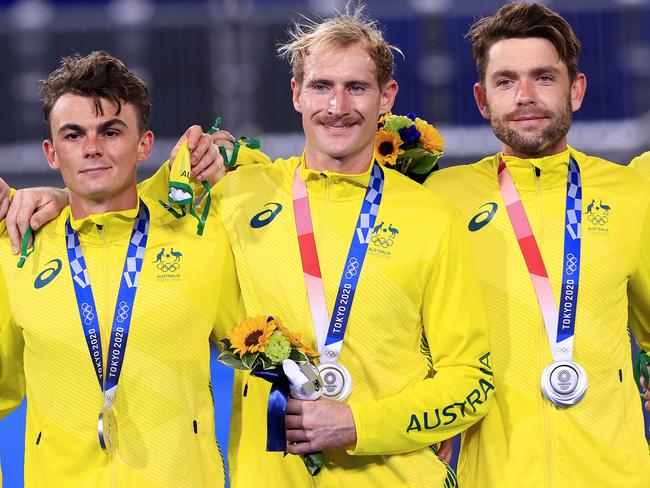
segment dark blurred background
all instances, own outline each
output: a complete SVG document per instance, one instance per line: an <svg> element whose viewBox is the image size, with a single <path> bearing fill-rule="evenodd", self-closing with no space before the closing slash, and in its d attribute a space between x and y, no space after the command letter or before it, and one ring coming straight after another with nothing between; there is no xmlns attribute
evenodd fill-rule
<svg viewBox="0 0 650 488"><path fill-rule="evenodd" d="M39 81L55 68L61 56L101 49L118 56L150 85L154 106L150 124L158 138L157 150L144 172L159 164L183 130L194 122L208 128L217 114L224 117L224 126L236 135L259 137L270 156L286 156L301 151L303 143L299 118L292 108L289 90L290 71L287 63L274 56L288 23L300 14L325 16L346 4L341 1L217 0L156 1L146 0L86 1L0 0L0 108L0 174L15 187L58 182L58 176L48 170L39 148L45 133L41 119ZM504 2L492 0L376 0L368 2L367 12L381 21L389 40L403 50L406 60L398 59L397 80L401 86L395 112L414 111L437 125L446 138L448 148L441 165L472 162L499 148L497 143L476 109L471 90L477 76L464 34L475 18L492 12ZM569 137L572 146L624 163L650 145L650 0L574 0L570 2L545 2L568 18L584 45L580 67L588 76L588 94Z"/></svg>

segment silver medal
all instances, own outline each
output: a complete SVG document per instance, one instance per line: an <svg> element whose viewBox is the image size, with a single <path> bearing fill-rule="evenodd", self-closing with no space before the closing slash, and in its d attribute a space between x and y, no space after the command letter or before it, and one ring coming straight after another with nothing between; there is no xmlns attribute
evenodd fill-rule
<svg viewBox="0 0 650 488"><path fill-rule="evenodd" d="M117 446L117 424L115 416L111 408L103 408L99 415L98 422L98 433L100 445L103 450L109 453L113 453Z"/></svg>
<svg viewBox="0 0 650 488"><path fill-rule="evenodd" d="M350 374L345 367L338 363L322 363L317 366L322 379L323 387L323 395L331 400L342 401L348 398L352 389L352 379Z"/></svg>
<svg viewBox="0 0 650 488"><path fill-rule="evenodd" d="M580 365L573 361L569 360L561 360L549 364L544 370L541 377L541 388L544 395L551 402L560 407L569 407L574 405L581 401L585 394L587 389L587 376L585 371Z"/></svg>

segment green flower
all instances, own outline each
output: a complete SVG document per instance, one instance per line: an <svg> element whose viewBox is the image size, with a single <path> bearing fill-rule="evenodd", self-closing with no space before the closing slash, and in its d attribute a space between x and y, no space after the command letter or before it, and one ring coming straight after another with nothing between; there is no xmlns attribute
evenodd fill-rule
<svg viewBox="0 0 650 488"><path fill-rule="evenodd" d="M263 353L269 361L275 364L279 364L284 360L289 358L291 351L291 345L289 340L279 331L275 331L270 337Z"/></svg>
<svg viewBox="0 0 650 488"><path fill-rule="evenodd" d="M413 120L406 116L396 115L389 115L384 121L384 125L383 129L398 134L400 129L414 125Z"/></svg>

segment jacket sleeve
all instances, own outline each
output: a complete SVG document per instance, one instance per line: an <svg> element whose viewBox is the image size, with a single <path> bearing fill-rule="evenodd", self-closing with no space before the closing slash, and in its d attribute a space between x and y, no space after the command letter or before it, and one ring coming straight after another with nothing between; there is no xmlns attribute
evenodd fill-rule
<svg viewBox="0 0 650 488"><path fill-rule="evenodd" d="M357 445L351 453L360 455L397 454L424 448L462 432L486 414L492 395L493 386L488 339L487 322L480 291L479 278L470 245L459 216L456 216L439 243L436 255L430 267L423 298L422 319L425 335L429 346L433 369L431 376L393 396L376 401L359 403L350 402L357 432Z"/></svg>
<svg viewBox="0 0 650 488"><path fill-rule="evenodd" d="M217 311L216 318L212 333L212 337L213 341L218 341L226 337L227 333L238 324L243 314L243 303L241 296L234 256L229 238L219 215L214 217L215 230L219 235L218 244L220 248L218 252L220 253L219 258L220 264L219 269L215 270L217 277L217 287L215 298L217 301Z"/></svg>
<svg viewBox="0 0 650 488"><path fill-rule="evenodd" d="M139 192L145 196L153 199L167 201L169 191L170 169L171 171L170 160L164 162L157 171L149 178L145 180L138 185ZM237 162L238 165L258 164L273 164L268 156L259 150L254 150L242 145L238 153ZM202 194L204 190L202 185L192 179L191 183L196 196Z"/></svg>
<svg viewBox="0 0 650 488"><path fill-rule="evenodd" d="M0 418L4 417L20 405L25 394L25 383L23 365L23 353L24 345L22 335L14 323L11 313L4 273L0 267Z"/></svg>
<svg viewBox="0 0 650 488"><path fill-rule="evenodd" d="M639 170L641 166L646 165L650 165L650 151L648 151L636 157L630 162L629 166L638 170Z"/></svg>
<svg viewBox="0 0 650 488"><path fill-rule="evenodd" d="M641 235L639 243L639 254L638 263L628 282L628 312L629 324L640 347L646 351L650 351L650 230L650 198L646 198L646 203L645 215L642 221ZM646 196L650 195L650 185L644 185Z"/></svg>
<svg viewBox="0 0 650 488"><path fill-rule="evenodd" d="M138 184L138 193L155 201L160 200L167 202L169 190L170 166L169 161L165 161L151 177Z"/></svg>

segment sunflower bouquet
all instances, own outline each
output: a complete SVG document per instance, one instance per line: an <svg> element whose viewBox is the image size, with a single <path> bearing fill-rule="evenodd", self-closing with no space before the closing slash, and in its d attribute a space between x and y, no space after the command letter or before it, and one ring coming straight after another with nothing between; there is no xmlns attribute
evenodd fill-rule
<svg viewBox="0 0 650 488"><path fill-rule="evenodd" d="M299 335L293 333L283 325L279 317L270 317L259 316L252 318L248 318L232 330L227 338L218 343L222 351L217 360L234 369L250 370L254 372L274 369L282 365L283 361L289 359L298 363L307 363L311 360L317 358L319 354L302 343Z"/></svg>
<svg viewBox="0 0 650 488"><path fill-rule="evenodd" d="M313 350L302 343L300 335L291 332L278 317L257 316L245 320L231 331L226 339L221 340L218 344L221 350L218 360L224 364L235 369L248 370L254 375L272 383L269 399L267 418L267 451L286 452L286 438L285 423L286 403L289 396L303 400L315 400L322 395L322 379L311 362L319 356L318 352ZM312 476L316 476L326 461L320 452L303 456L303 462Z"/></svg>
<svg viewBox="0 0 650 488"><path fill-rule="evenodd" d="M444 151L444 139L435 127L412 113L408 113L406 116L393 114L389 112L380 118L375 140L375 153L378 163L393 168L421 184L436 168L436 164Z"/></svg>

